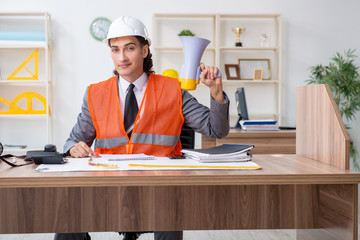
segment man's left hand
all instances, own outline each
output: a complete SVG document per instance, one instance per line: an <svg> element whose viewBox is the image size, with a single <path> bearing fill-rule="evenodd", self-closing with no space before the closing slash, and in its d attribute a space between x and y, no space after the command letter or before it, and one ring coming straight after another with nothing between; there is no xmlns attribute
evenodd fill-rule
<svg viewBox="0 0 360 240"><path fill-rule="evenodd" d="M220 70L216 67L210 66L206 66L202 63L200 63L200 67L202 71L200 78L201 82L210 88L210 93L212 97L216 102L220 103L224 103L224 99L222 81L221 77L215 78Z"/></svg>

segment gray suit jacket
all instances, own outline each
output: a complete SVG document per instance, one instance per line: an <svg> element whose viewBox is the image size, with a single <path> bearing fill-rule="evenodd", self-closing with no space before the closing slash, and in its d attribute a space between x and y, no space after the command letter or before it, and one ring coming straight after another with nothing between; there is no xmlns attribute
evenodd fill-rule
<svg viewBox="0 0 360 240"><path fill-rule="evenodd" d="M227 135L229 131L229 99L224 92L225 99L225 103L221 104L216 102L211 98L210 109L198 102L188 91L182 90L182 110L184 118L184 124L189 127L190 127L195 131L211 137L221 138ZM88 89L87 89L83 98L82 111L78 116L77 121L70 134L70 135L65 144L63 150L66 153L77 143L81 141L85 142L90 147L96 137L95 129L89 111L87 97Z"/></svg>

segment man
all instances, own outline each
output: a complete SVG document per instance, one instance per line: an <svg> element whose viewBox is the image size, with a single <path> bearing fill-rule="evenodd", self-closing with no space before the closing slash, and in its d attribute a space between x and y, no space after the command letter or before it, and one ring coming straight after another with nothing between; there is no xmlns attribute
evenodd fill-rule
<svg viewBox="0 0 360 240"><path fill-rule="evenodd" d="M179 140L181 128L183 124L207 136L220 138L226 136L229 130L229 121L228 116L229 100L223 92L221 77L216 78L219 69L199 64L202 70L201 82L209 87L211 96L211 105L210 109L200 104L187 91L181 90L178 80L153 74L151 54L149 48L151 41L143 23L133 17L120 17L111 24L106 40L111 50L111 54L115 69L115 76L105 81L90 85L85 94L81 113L78 117L77 122L64 146L64 151L73 157L83 157L100 153L121 154L144 153L157 156L181 156L181 144ZM182 239L182 231L178 232L155 232L155 239ZM55 239L90 239L89 235L84 233L56 234ZM96 138L95 151L90 148Z"/></svg>

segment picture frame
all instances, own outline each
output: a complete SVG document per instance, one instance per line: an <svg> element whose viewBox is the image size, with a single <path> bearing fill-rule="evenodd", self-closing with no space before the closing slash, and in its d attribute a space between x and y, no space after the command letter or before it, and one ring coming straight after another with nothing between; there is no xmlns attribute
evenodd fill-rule
<svg viewBox="0 0 360 240"><path fill-rule="evenodd" d="M254 69L254 75L253 80L263 80L263 69L261 68L259 69Z"/></svg>
<svg viewBox="0 0 360 240"><path fill-rule="evenodd" d="M225 64L225 69L227 80L240 80L240 72L239 65L237 64Z"/></svg>
<svg viewBox="0 0 360 240"><path fill-rule="evenodd" d="M271 78L270 59L238 59L239 68L240 72L240 79L243 80L254 80L254 73L255 69L261 69L263 70L262 74L263 74L262 80L270 80Z"/></svg>

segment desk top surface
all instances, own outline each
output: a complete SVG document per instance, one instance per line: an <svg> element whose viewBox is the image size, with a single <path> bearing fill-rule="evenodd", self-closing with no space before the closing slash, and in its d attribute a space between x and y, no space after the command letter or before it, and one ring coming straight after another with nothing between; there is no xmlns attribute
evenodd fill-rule
<svg viewBox="0 0 360 240"><path fill-rule="evenodd" d="M253 160L263 168L259 170L204 170L140 171L123 171L101 172L72 172L44 173L32 172L37 166L31 165L13 168L9 166L4 162L0 162L0 188L27 187L65 187L96 186L158 186L191 185L256 185L301 184L356 184L360 182L360 173L354 171L337 168L323 163L299 156L293 155L253 155Z"/></svg>

